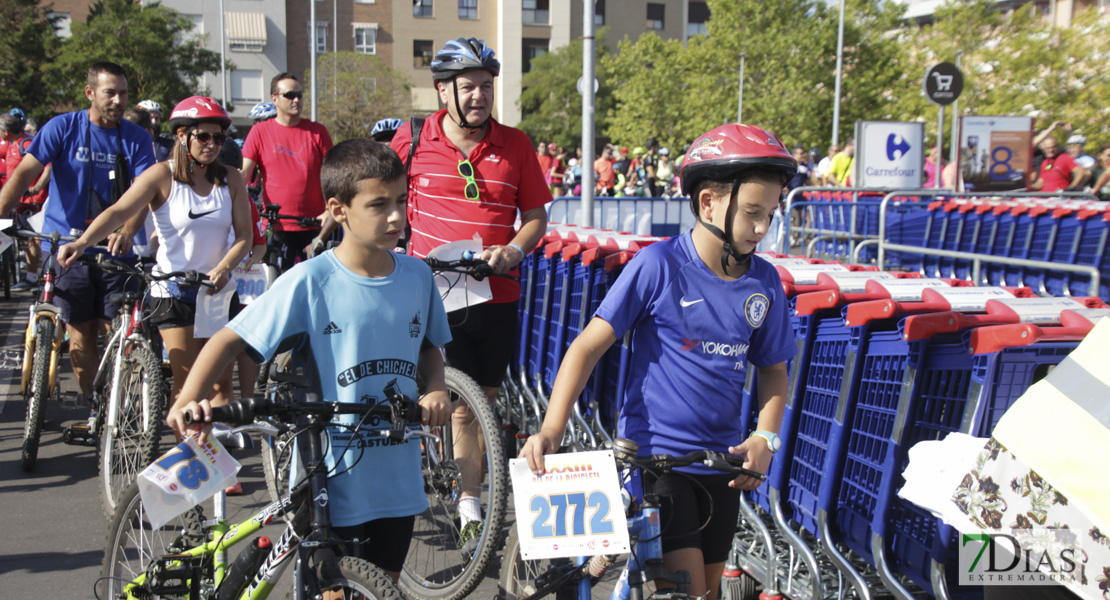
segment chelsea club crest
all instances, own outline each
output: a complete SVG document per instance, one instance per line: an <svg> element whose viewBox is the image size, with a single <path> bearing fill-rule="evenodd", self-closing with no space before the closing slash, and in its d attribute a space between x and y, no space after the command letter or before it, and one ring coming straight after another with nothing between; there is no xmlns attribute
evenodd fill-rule
<svg viewBox="0 0 1110 600"><path fill-rule="evenodd" d="M757 293L750 296L745 303L745 315L748 322L753 328L759 328L763 323L767 315L769 307L769 299L763 294Z"/></svg>

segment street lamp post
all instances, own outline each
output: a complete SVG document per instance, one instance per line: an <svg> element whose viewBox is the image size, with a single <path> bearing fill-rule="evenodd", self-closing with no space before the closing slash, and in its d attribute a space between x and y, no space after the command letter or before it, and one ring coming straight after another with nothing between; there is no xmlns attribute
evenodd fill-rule
<svg viewBox="0 0 1110 600"><path fill-rule="evenodd" d="M745 60L746 53L741 51L740 56L739 83L738 97L739 95L738 103L737 124L743 123L742 115L743 105L744 74Z"/></svg>
<svg viewBox="0 0 1110 600"><path fill-rule="evenodd" d="M839 131L840 109L841 88L843 61L843 45L845 10L845 6L846 0L840 0L837 48L837 54L835 80L834 103L834 107L832 133L832 145L838 145L839 141Z"/></svg>

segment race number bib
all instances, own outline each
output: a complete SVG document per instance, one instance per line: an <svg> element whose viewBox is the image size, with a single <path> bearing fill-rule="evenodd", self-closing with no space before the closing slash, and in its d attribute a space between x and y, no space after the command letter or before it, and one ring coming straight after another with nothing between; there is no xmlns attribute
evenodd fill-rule
<svg viewBox="0 0 1110 600"><path fill-rule="evenodd" d="M158 528L193 507L234 483L240 465L214 437L210 436L203 444L198 444L191 435L138 474L138 482L141 498L153 528Z"/></svg>
<svg viewBox="0 0 1110 600"><path fill-rule="evenodd" d="M629 553L629 538L618 476L611 450L545 456L545 474L537 477L529 469L524 459L510 459L510 473L513 485L516 521L522 557L526 560L606 554Z"/></svg>

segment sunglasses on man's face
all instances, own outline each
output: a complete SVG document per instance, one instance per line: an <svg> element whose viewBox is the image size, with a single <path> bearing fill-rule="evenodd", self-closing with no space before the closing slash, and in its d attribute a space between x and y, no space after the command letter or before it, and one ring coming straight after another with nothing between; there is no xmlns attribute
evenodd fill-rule
<svg viewBox="0 0 1110 600"><path fill-rule="evenodd" d="M303 90L300 92L294 91L289 91L279 95L289 100L293 100L302 98L304 94Z"/></svg>
<svg viewBox="0 0 1110 600"><path fill-rule="evenodd" d="M458 171L461 176L465 178L466 182L464 189L464 194L467 200L476 201L479 199L479 190L476 182L474 168L468 159L464 159L458 162Z"/></svg>
<svg viewBox="0 0 1110 600"><path fill-rule="evenodd" d="M213 142L215 145L220 146L227 140L227 136L222 133L217 133L213 134L205 131L196 131L193 136L194 138L203 145Z"/></svg>

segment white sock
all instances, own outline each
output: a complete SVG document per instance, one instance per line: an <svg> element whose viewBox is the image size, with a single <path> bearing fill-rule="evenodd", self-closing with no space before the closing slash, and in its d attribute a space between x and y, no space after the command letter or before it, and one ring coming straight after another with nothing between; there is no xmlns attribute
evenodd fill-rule
<svg viewBox="0 0 1110 600"><path fill-rule="evenodd" d="M481 507L478 497L464 496L459 500L458 509L462 528L471 521L482 521Z"/></svg>

